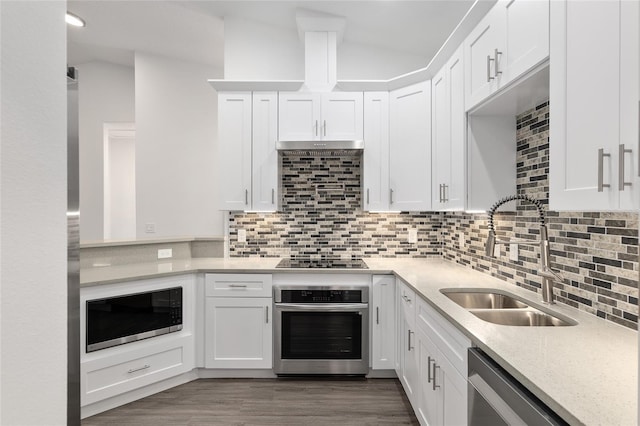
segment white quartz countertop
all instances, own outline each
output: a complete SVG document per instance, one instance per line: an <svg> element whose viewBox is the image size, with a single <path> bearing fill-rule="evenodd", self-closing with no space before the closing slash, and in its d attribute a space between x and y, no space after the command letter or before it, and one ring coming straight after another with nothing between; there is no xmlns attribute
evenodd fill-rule
<svg viewBox="0 0 640 426"><path fill-rule="evenodd" d="M521 327L497 325L481 320L443 295L439 290L445 288L497 288L525 298L535 307L543 306L539 295L485 274L441 259L365 259L369 270L276 269L279 258L203 258L180 261L150 263L85 269L81 270L81 287L131 280L195 272L276 273L302 272L311 273L366 273L370 274L393 273L416 290L418 294L470 338L474 344L483 350L539 398L571 424L600 425L637 425L638 377L638 337L637 332L561 304L550 306L551 310L578 321L577 326L555 327Z"/></svg>

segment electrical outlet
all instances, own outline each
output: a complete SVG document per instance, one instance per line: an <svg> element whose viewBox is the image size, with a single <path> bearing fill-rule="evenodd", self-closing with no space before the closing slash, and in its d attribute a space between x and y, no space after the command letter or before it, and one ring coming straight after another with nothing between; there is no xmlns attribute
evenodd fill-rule
<svg viewBox="0 0 640 426"><path fill-rule="evenodd" d="M518 252L518 244L512 243L509 246L509 256L510 260L514 261L518 261L519 257Z"/></svg>
<svg viewBox="0 0 640 426"><path fill-rule="evenodd" d="M246 230L244 229L238 229L237 231L237 235L238 243L245 243L246 241Z"/></svg>
<svg viewBox="0 0 640 426"><path fill-rule="evenodd" d="M155 227L155 223L146 223L145 226L145 233L154 233L156 232Z"/></svg>
<svg viewBox="0 0 640 426"><path fill-rule="evenodd" d="M159 260L160 259L172 258L172 249L170 248L168 249L159 249L157 255Z"/></svg>
<svg viewBox="0 0 640 426"><path fill-rule="evenodd" d="M417 243L417 230L415 229L410 229L408 232L408 242L413 244Z"/></svg>
<svg viewBox="0 0 640 426"><path fill-rule="evenodd" d="M459 246L460 248L464 248L465 246L465 238L464 233L460 233L458 239Z"/></svg>

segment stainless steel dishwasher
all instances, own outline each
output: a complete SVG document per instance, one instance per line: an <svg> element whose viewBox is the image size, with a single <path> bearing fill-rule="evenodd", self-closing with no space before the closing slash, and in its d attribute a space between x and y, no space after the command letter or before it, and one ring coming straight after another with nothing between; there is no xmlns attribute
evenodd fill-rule
<svg viewBox="0 0 640 426"><path fill-rule="evenodd" d="M480 350L476 348L470 348L468 354L468 426L531 425L564 425L568 424L537 398L494 361Z"/></svg>

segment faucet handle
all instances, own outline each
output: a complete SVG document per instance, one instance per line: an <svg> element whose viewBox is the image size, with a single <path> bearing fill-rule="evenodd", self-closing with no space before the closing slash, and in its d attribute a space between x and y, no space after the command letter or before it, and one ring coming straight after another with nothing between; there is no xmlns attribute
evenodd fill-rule
<svg viewBox="0 0 640 426"><path fill-rule="evenodd" d="M560 271L557 271L550 267L546 266L537 273L542 277L553 280L555 279L559 281L559 282L563 282L564 281L564 277L562 275Z"/></svg>

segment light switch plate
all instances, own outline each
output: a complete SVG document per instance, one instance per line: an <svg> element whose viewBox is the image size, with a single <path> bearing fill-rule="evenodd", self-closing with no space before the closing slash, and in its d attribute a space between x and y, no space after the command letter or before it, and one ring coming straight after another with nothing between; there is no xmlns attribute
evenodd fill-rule
<svg viewBox="0 0 640 426"><path fill-rule="evenodd" d="M161 259L172 258L172 249L170 248L168 249L159 249L158 252L158 259Z"/></svg>
<svg viewBox="0 0 640 426"><path fill-rule="evenodd" d="M246 230L244 229L238 229L237 232L238 241L239 243L243 243L246 242Z"/></svg>
<svg viewBox="0 0 640 426"><path fill-rule="evenodd" d="M512 243L509 246L509 256L510 260L514 261L518 261L519 258L518 253L518 244Z"/></svg>
<svg viewBox="0 0 640 426"><path fill-rule="evenodd" d="M410 229L408 232L408 242L413 244L417 243L417 230L415 229Z"/></svg>
<svg viewBox="0 0 640 426"><path fill-rule="evenodd" d="M145 233L155 233L155 223L146 223L145 226Z"/></svg>

